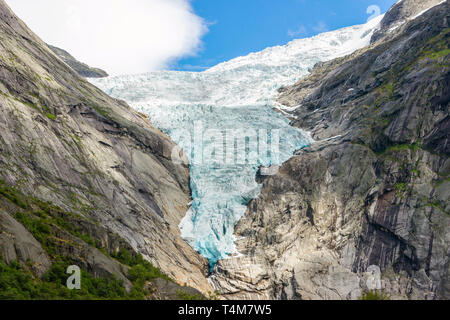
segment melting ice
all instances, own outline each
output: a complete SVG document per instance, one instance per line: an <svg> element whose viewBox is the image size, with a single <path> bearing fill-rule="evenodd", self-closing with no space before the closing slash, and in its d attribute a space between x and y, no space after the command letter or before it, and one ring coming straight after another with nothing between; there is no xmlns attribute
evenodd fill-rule
<svg viewBox="0 0 450 320"><path fill-rule="evenodd" d="M289 121L282 115L274 111L274 107L279 107L275 101L278 87L292 84L307 74L317 62L329 60L349 54L369 44L371 35L381 20L381 16L364 25L351 27L322 34L312 38L295 40L284 46L274 47L220 64L201 73L164 71L135 75L120 76L94 80L92 82L113 97L123 99L137 110L148 114L153 124L166 133L185 151L190 161L191 183L193 203L180 225L183 238L195 249L210 261L211 266L232 254L238 254L235 244L234 231L235 226L245 213L248 202L259 195L260 187L255 181L255 176L260 166L279 165L288 160L295 151L306 146L312 142L308 134L289 125Z"/></svg>

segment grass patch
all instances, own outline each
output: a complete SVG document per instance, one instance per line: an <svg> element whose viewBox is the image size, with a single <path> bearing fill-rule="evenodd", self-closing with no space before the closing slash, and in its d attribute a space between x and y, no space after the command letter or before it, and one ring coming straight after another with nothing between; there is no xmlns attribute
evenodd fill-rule
<svg viewBox="0 0 450 320"><path fill-rule="evenodd" d="M380 155L382 155L397 152L405 151L407 150L416 151L420 149L421 149L421 147L419 143L414 143L416 144L398 144L389 146L384 150L380 151L375 154Z"/></svg>
<svg viewBox="0 0 450 320"><path fill-rule="evenodd" d="M134 296L127 294L122 282L114 277L95 278L85 270L81 270L81 290L69 290L66 286L66 282L69 275L66 272L68 266L72 264L70 260L61 257L57 257L49 271L40 279L35 278L31 272L25 269L17 262L13 262L8 265L4 264L0 258L0 300L111 300L134 299Z"/></svg>
<svg viewBox="0 0 450 320"><path fill-rule="evenodd" d="M450 212L446 211L444 206L446 205L444 204L443 204L438 201L430 201L425 204L425 207L430 207L440 211L448 215L450 215Z"/></svg>
<svg viewBox="0 0 450 320"><path fill-rule="evenodd" d="M19 192L16 188L7 186L1 179L0 181L0 195L4 196L7 199L19 207L23 209L28 209L29 205L27 200L25 196Z"/></svg>
<svg viewBox="0 0 450 320"><path fill-rule="evenodd" d="M128 250L121 248L118 253L110 255L114 258L123 264L130 267L127 274L127 278L132 282L133 286L129 294L136 298L142 299L151 294L145 287L147 282L156 279L161 278L168 281L173 282L173 280L151 264L151 263L146 260L139 254L135 254Z"/></svg>
<svg viewBox="0 0 450 320"><path fill-rule="evenodd" d="M360 299L361 300L390 300L390 297L382 292L372 291L368 291L364 293Z"/></svg>
<svg viewBox="0 0 450 320"><path fill-rule="evenodd" d="M152 294L146 288L146 282L159 278L173 282L173 280L138 254L126 249L120 249L117 253L109 255L104 248L99 247L91 236L72 223L76 219L84 219L72 213L65 211L49 202L45 202L23 194L15 188L7 185L5 181L0 179L0 200L13 202L18 209L13 216L20 223L32 234L50 256L53 262L52 267L42 279L38 279L26 268L15 262L5 266L0 256L0 299L24 299L29 300L42 299L67 300L86 299L132 299L137 300L144 299ZM125 274L132 284L132 288L129 293L126 292L122 282L113 276L96 278L89 274L86 270L82 270L82 290L72 290L66 289L65 282L69 276L66 272L68 266L72 264L70 259L61 257L56 244L59 241L69 242L69 240L57 238L58 228L66 231L91 246L99 249L107 256L120 262L129 267Z"/></svg>
<svg viewBox="0 0 450 320"><path fill-rule="evenodd" d="M198 294L192 295L180 289L176 291L176 294L177 298L182 300L189 301L197 301L206 300L206 298Z"/></svg>
<svg viewBox="0 0 450 320"><path fill-rule="evenodd" d="M428 59L436 60L440 58L444 57L450 54L450 49L446 49L435 52L433 51L427 51L424 53L425 57L430 58Z"/></svg>
<svg viewBox="0 0 450 320"><path fill-rule="evenodd" d="M19 101L23 104L37 111L41 112L41 110L37 105L30 102L24 101Z"/></svg>

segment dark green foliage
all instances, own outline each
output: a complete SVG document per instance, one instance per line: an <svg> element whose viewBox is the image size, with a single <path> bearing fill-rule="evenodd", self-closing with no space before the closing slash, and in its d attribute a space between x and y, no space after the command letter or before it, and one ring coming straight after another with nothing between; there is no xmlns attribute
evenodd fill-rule
<svg viewBox="0 0 450 320"><path fill-rule="evenodd" d="M65 211L49 202L44 202L40 200L23 194L17 189L6 184L6 182L0 179L0 201L13 203L17 209L13 216L19 222L32 234L50 256L53 262L51 269L40 279L35 278L28 268L23 268L20 264L15 262L5 266L0 256L0 299L50 299L54 300L71 299L144 299L151 294L145 288L146 282L158 278L162 278L169 281L173 281L141 256L127 249L121 249L117 253L110 256L129 267L127 275L133 285L131 291L127 293L122 282L112 276L99 278L95 278L85 270L82 270L82 290L70 290L66 288L66 281L69 276L66 272L68 266L72 264L70 259L64 258L58 255L58 251L54 241L58 230L64 230L92 246L98 247L90 235L85 233L80 229L73 222L83 218ZM104 248L99 248L105 255L109 255Z"/></svg>
<svg viewBox="0 0 450 320"><path fill-rule="evenodd" d="M96 246L95 242L90 235L84 233L73 224L70 220L83 219L74 214L63 210L49 202L45 202L40 200L23 194L15 188L8 185L0 179L0 200L2 195L10 201L22 209L17 211L14 215L15 219L27 228L49 253L53 253L51 241L52 232L58 227L68 232L74 236L84 241L91 246Z"/></svg>
<svg viewBox="0 0 450 320"><path fill-rule="evenodd" d="M128 271L127 277L133 284L132 290L130 292L130 296L136 299L145 298L145 296L151 294L145 288L145 284L149 281L159 278L164 279L168 281L174 281L163 273L157 268L143 258L141 254L137 255L125 249L121 249L118 253L111 256L116 259L123 264L130 267Z"/></svg>
<svg viewBox="0 0 450 320"><path fill-rule="evenodd" d="M51 120L55 120L56 118L57 117L53 114L49 113L45 113L46 117L50 119Z"/></svg>
<svg viewBox="0 0 450 320"><path fill-rule="evenodd" d="M0 179L0 194L12 202L16 205L24 209L28 209L28 203L26 199L18 190L13 187L11 187L7 186L5 182Z"/></svg>
<svg viewBox="0 0 450 320"><path fill-rule="evenodd" d="M182 290L177 290L176 295L177 293L177 298L183 300L195 300L197 301L202 300L206 300L206 298L200 295L196 294L197 295L192 295Z"/></svg>
<svg viewBox="0 0 450 320"><path fill-rule="evenodd" d="M99 278L95 278L84 270L82 270L81 279L81 290L69 290L66 286L66 281L69 276L66 272L68 266L71 264L69 260L58 257L53 264L50 270L43 276L42 280L34 278L32 273L23 268L19 263L15 262L5 265L0 259L0 300L99 300L104 299L113 300L134 298L129 296L125 290L122 282L113 277Z"/></svg>
<svg viewBox="0 0 450 320"><path fill-rule="evenodd" d="M140 280L146 280L146 281L158 278L164 279L168 281L174 281L164 274L157 268L155 267L149 262L142 257L142 255L133 253L126 249L121 248L118 253L111 256L123 264L132 267L129 269L128 276L132 282Z"/></svg>
<svg viewBox="0 0 450 320"><path fill-rule="evenodd" d="M365 292L360 299L361 300L390 300L390 297L383 293L384 292L371 291L367 291L369 292Z"/></svg>

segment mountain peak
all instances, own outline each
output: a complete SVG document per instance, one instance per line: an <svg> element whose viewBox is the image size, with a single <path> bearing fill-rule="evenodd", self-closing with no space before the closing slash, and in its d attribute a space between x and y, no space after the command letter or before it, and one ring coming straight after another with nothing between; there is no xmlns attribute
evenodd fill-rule
<svg viewBox="0 0 450 320"><path fill-rule="evenodd" d="M433 7L446 1L438 0L400 0L392 6L390 10L386 13L382 21L381 21L379 30L376 31L372 37L371 44L387 36L403 25L407 22L416 18L423 13Z"/></svg>

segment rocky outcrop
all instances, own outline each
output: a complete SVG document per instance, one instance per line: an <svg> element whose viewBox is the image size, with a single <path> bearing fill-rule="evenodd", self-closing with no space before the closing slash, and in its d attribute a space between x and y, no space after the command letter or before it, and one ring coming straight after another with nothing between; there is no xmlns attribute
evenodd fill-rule
<svg viewBox="0 0 450 320"><path fill-rule="evenodd" d="M41 245L24 226L19 223L8 213L1 208L0 209L0 255L6 263L10 263L14 261L19 261L23 264L30 263L35 274L40 277L50 268L51 262L46 252Z"/></svg>
<svg viewBox="0 0 450 320"><path fill-rule="evenodd" d="M154 300L203 300L206 298L199 291L193 288L182 287L172 282L159 278L147 283L147 288L153 293L152 298Z"/></svg>
<svg viewBox="0 0 450 320"><path fill-rule="evenodd" d="M384 16L380 24L380 28L373 34L371 41L373 43L386 37L391 37L400 32L402 28L405 24L432 7L437 5L446 1L447 0L398 0L392 7Z"/></svg>
<svg viewBox="0 0 450 320"><path fill-rule="evenodd" d="M103 78L108 76L108 73L98 68L91 68L86 64L78 61L71 55L66 51L57 47L53 46L47 44L48 47L62 60L67 64L81 76L88 78Z"/></svg>
<svg viewBox="0 0 450 320"><path fill-rule="evenodd" d="M245 216L236 227L237 247L242 256L219 261L211 281L225 298L282 299L358 299L366 291L381 290L392 299L450 299L449 283L450 204L449 115L450 79L449 32L450 10L448 1L432 9L404 26L396 36L376 43L350 56L317 65L310 75L291 87L282 89L280 102L294 108L292 124L309 131L317 142L303 150L281 167L278 174L264 178L261 195L250 203Z"/></svg>
<svg viewBox="0 0 450 320"><path fill-rule="evenodd" d="M13 186L21 192L57 206L66 212L72 212L90 223L77 222L84 233L91 233L105 246L117 247L117 241L103 233L97 234L93 225L101 225L111 233L116 234L153 264L182 285L187 284L205 292L212 291L205 277L209 264L181 238L178 225L188 209L190 200L189 171L187 166L173 163L170 158L174 143L166 136L151 125L148 119L135 112L123 102L112 99L81 77L57 56L13 14L4 1L0 0L0 177L9 186ZM97 256L97 251L84 250L88 264L90 257Z"/></svg>

